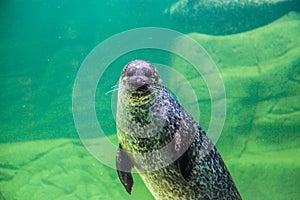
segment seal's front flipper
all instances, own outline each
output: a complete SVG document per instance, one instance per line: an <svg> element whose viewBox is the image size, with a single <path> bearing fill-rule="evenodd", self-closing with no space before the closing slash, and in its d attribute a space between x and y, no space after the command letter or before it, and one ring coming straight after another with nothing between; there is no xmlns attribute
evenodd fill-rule
<svg viewBox="0 0 300 200"><path fill-rule="evenodd" d="M196 167L195 156L193 156L193 152L191 147L189 146L185 152L180 156L176 162L178 170L179 170L183 178L188 182L192 179L193 171L195 168ZM174 136L174 149L176 153L181 153L184 151L183 147L187 145L183 138L182 139L180 133L175 133Z"/></svg>
<svg viewBox="0 0 300 200"><path fill-rule="evenodd" d="M190 148L188 148L188 149L177 161L177 165L181 174L186 181L188 182L192 179L193 171L195 168L195 162L193 160L192 152Z"/></svg>
<svg viewBox="0 0 300 200"><path fill-rule="evenodd" d="M133 164L130 158L127 154L122 148L120 144L119 147L117 151L116 160L116 162L117 172L120 180L128 193L131 194L131 192L133 184L133 178L131 172L132 167L133 169Z"/></svg>

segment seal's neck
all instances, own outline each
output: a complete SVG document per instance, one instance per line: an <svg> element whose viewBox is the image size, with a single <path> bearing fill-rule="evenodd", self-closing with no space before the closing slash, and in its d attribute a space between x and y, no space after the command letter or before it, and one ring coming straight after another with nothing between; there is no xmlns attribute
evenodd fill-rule
<svg viewBox="0 0 300 200"><path fill-rule="evenodd" d="M128 100L129 106L144 106L149 104L153 101L155 97L157 92L155 91L151 92L150 92L146 94L129 94L128 96Z"/></svg>

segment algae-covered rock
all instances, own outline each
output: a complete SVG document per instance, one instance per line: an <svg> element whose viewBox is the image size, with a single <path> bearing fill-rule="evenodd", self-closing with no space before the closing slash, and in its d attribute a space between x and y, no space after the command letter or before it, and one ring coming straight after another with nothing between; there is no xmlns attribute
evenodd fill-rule
<svg viewBox="0 0 300 200"><path fill-rule="evenodd" d="M225 160L234 160L232 165L233 175L241 189L242 196L246 199L295 199L299 198L300 194L294 184L299 184L299 159L294 156L299 153L300 107L299 101L300 87L299 74L300 64L300 13L291 12L273 23L246 33L227 36L211 36L195 33L188 35L205 48L216 64L220 72L226 90L227 112L226 119L223 131L217 145ZM190 65L178 58L174 58L172 64L176 70L188 77L198 97L199 110L210 111L211 104L208 100L209 94L202 78ZM210 117L200 118L200 124L206 126ZM175 48L192 49L179 42ZM266 185L270 185L268 192L264 189ZM284 186L286 192L278 190ZM257 195L253 197L254 190ZM234 171L240 171L236 175ZM249 155L257 155L252 157Z"/></svg>
<svg viewBox="0 0 300 200"><path fill-rule="evenodd" d="M150 193L137 174L134 174L135 185L133 189L132 195L128 195L121 184L115 170L105 166L86 151L79 140L69 139L55 139L57 140L24 142L5 144L0 144L0 177L1 199L16 199L21 200L34 199L62 199L66 200L81 199L145 199L149 200L153 199ZM299 174L300 164L298 155L300 150L299 148L279 151L271 151L263 154L259 153L245 154L240 158L238 157L227 159L226 162L244 199L297 199L299 194L297 189L300 178ZM268 184L268 190L265 189ZM116 138L108 138L114 140Z"/></svg>
<svg viewBox="0 0 300 200"><path fill-rule="evenodd" d="M24 142L5 144L0 144L0 177L1 199L16 199L20 200L35 199L115 199L152 199L152 197L139 177L134 174L135 186L133 194L129 196L124 189L118 178L116 171L102 164L86 151L79 140L65 139L56 139L58 140Z"/></svg>

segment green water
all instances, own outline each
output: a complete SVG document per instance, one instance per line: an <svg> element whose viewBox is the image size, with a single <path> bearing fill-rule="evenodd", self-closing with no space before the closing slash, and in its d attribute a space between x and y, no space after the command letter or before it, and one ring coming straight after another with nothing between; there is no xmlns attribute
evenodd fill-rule
<svg viewBox="0 0 300 200"><path fill-rule="evenodd" d="M80 141L74 122L72 112L72 90L76 75L83 61L95 47L109 37L126 30L142 27L163 27L186 33L205 48L216 64L223 79L226 92L227 108L226 120L221 136L216 144L234 179L243 199L300 199L300 138L300 63L300 13L295 11L287 13L281 18L273 22L246 32L223 36L206 35L187 29L187 22L183 25L163 12L177 0L159 1L140 1L134 0L116 1L76 1L2 0L0 4L0 53L0 90L0 199L16 199L20 200L35 199L154 199L137 174L134 175L135 182L132 195L128 195L119 181L115 170L104 165L88 153ZM159 50L147 49L134 51L121 56L107 68L98 84L95 101L97 117L105 134L113 143L117 145L115 123L111 107L111 93L105 94L117 83L121 70L126 63L134 59L142 59L171 66L187 78L196 92L201 113L200 124L207 130L211 112L209 94L202 79L190 69L191 65L171 53ZM181 49L186 47L174 44L174 49ZM173 93L184 93L185 87Z"/></svg>

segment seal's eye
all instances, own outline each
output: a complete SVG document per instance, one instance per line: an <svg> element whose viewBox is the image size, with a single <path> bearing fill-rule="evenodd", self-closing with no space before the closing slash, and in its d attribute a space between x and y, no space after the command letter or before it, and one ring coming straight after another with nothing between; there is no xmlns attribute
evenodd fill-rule
<svg viewBox="0 0 300 200"><path fill-rule="evenodd" d="M124 69L124 75L129 76L133 76L135 74L136 70L134 67L128 66Z"/></svg>
<svg viewBox="0 0 300 200"><path fill-rule="evenodd" d="M144 75L147 77L151 77L153 73L153 72L154 71L149 68L145 68L144 71Z"/></svg>

